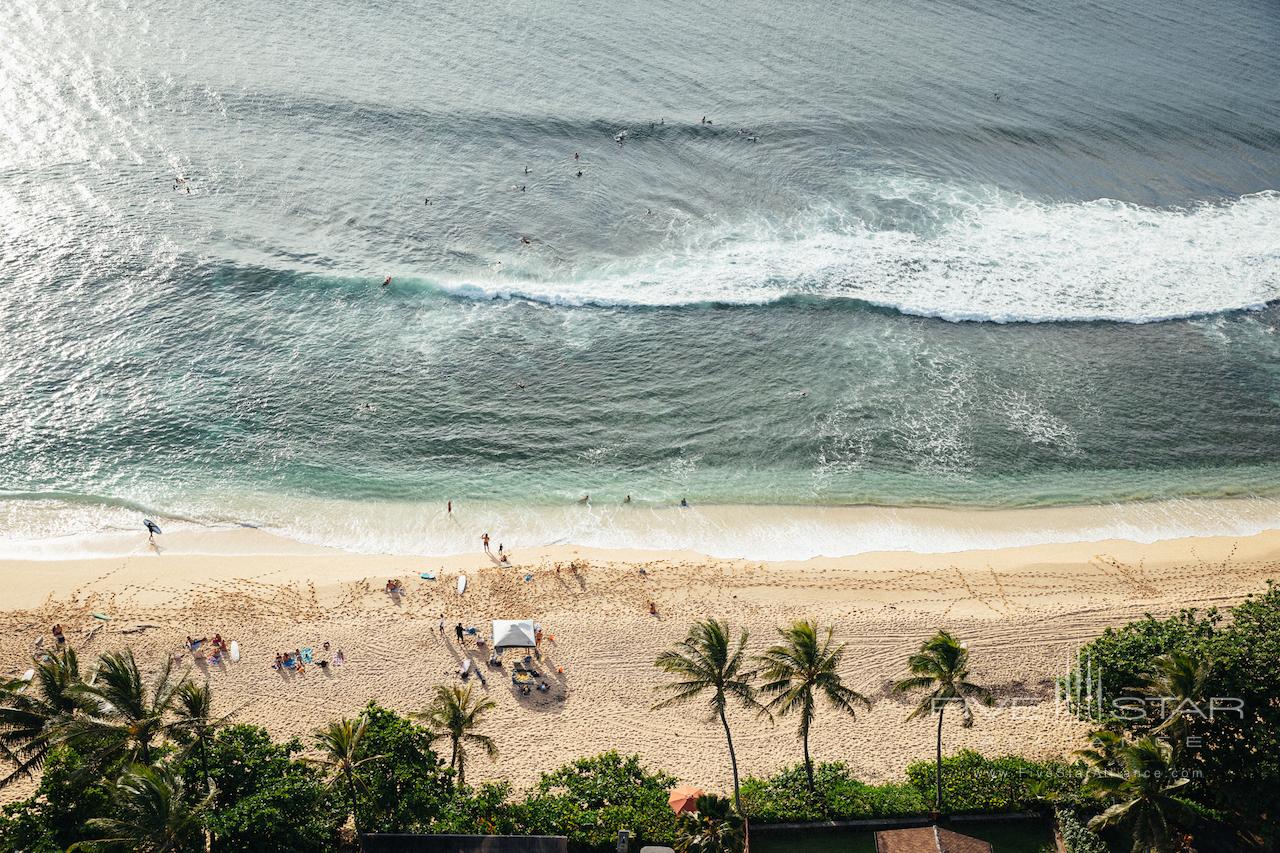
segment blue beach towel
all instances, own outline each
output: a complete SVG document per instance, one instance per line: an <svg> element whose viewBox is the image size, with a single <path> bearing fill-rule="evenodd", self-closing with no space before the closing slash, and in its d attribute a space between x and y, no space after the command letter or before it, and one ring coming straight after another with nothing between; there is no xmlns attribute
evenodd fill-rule
<svg viewBox="0 0 1280 853"><path fill-rule="evenodd" d="M311 664L313 661L313 650L309 646L301 650L302 661L306 664Z"/></svg>

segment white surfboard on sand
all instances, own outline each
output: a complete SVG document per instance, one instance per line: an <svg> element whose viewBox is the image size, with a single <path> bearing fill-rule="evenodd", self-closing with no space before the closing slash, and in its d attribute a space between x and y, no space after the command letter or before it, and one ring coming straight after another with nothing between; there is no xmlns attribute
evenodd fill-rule
<svg viewBox="0 0 1280 853"><path fill-rule="evenodd" d="M458 576L457 585L457 591L459 595L463 594L466 589L468 581L467 577L464 573Z"/></svg>
<svg viewBox="0 0 1280 853"><path fill-rule="evenodd" d="M238 663L240 659L240 649L237 641L233 640L230 644L229 649L229 655L231 662Z"/></svg>

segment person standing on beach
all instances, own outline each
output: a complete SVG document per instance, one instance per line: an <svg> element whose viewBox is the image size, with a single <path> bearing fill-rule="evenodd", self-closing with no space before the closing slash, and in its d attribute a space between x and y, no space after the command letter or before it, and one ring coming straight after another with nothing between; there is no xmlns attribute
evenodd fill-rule
<svg viewBox="0 0 1280 853"><path fill-rule="evenodd" d="M447 500L447 514L451 515L452 511L452 504L450 499L448 502Z"/></svg>
<svg viewBox="0 0 1280 853"><path fill-rule="evenodd" d="M462 623L458 622L455 627L455 633L459 644L464 646L464 629Z"/></svg>
<svg viewBox="0 0 1280 853"><path fill-rule="evenodd" d="M489 553L490 547L490 538L487 532L482 535L482 540L483 546L485 553Z"/></svg>

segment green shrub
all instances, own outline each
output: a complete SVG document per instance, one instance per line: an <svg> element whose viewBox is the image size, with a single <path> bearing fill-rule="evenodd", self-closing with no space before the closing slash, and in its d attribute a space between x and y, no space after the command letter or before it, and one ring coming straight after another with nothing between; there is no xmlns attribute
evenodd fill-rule
<svg viewBox="0 0 1280 853"><path fill-rule="evenodd" d="M1109 853L1108 847L1100 836L1088 827L1075 810L1070 808L1057 808L1056 813L1056 818L1058 829L1063 839L1067 853Z"/></svg>
<svg viewBox="0 0 1280 853"><path fill-rule="evenodd" d="M1075 803L1083 800L1082 785L1083 773L1080 767L1057 761L1038 762L1014 755L988 759L975 751L965 750L942 760L943 806L949 813L984 812L988 813L1046 809L1052 803ZM907 770L908 781L925 800L931 800L935 789L935 761L920 761L910 765Z"/></svg>
<svg viewBox="0 0 1280 853"><path fill-rule="evenodd" d="M383 832L425 831L442 815L453 797L450 775L437 754L431 749L431 738L426 728L371 701L362 714L367 722L362 744L368 755L384 756L381 760L365 765L358 774L362 785L360 798L360 826L376 827Z"/></svg>
<svg viewBox="0 0 1280 853"><path fill-rule="evenodd" d="M345 820L344 806L333 796L316 770L294 757L303 748L296 738L282 744L273 743L265 729L249 725L234 725L219 731L211 744L209 762L216 790L215 804L206 822L214 837L214 851L255 851L259 853L284 853L294 851L321 853L335 848L338 828Z"/></svg>
<svg viewBox="0 0 1280 853"><path fill-rule="evenodd" d="M27 851L64 850L71 845L86 838L85 829L87 821L92 818L113 816L114 810L110 787L105 781L85 772L85 762L81 755L65 744L50 751L35 795L29 799L6 807L0 820L0 851Z"/></svg>
<svg viewBox="0 0 1280 853"><path fill-rule="evenodd" d="M597 756L578 760L542 777L528 797L512 809L513 822L526 834L558 834L567 836L574 851L614 851L618 830L628 829L639 844L672 845L677 821L668 803L668 794L677 780L664 772L650 772L643 767L638 756L621 756L614 750Z"/></svg>
<svg viewBox="0 0 1280 853"><path fill-rule="evenodd" d="M753 821L764 823L783 823L828 820L842 820L923 814L927 811L927 804L916 789L908 784L870 785L855 779L845 762L821 763L815 769L815 790L812 794L808 789L804 765L800 764L766 779L749 777L742 782L741 791L744 810Z"/></svg>
<svg viewBox="0 0 1280 853"><path fill-rule="evenodd" d="M1189 610L1164 620L1147 618L1107 632L1081 649L1081 661L1090 660L1100 676L1105 703L1135 685L1157 656L1177 650L1207 662L1210 671L1200 701L1203 715L1185 717L1185 740L1179 744L1178 764L1192 781L1184 793L1201 807L1201 818L1208 824L1219 822L1256 834L1273 847L1280 845L1280 706L1280 612L1280 587L1268 582L1267 591L1232 608L1227 620L1212 609L1201 615ZM1143 720L1115 719L1132 736L1141 736L1160 719L1155 714ZM1204 706L1214 699L1243 702L1243 713L1224 711L1209 719ZM1082 716L1090 716L1086 709L1078 709Z"/></svg>

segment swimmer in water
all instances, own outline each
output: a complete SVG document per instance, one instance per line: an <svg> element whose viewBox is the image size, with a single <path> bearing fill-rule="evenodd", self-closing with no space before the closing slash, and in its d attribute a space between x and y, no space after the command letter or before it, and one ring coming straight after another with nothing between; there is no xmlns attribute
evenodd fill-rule
<svg viewBox="0 0 1280 853"><path fill-rule="evenodd" d="M531 240L526 236L522 235L520 239L520 242L525 245L531 244Z"/></svg>
<svg viewBox="0 0 1280 853"><path fill-rule="evenodd" d="M390 284L392 280L392 276L388 275L384 280L382 287L386 287Z"/></svg>

